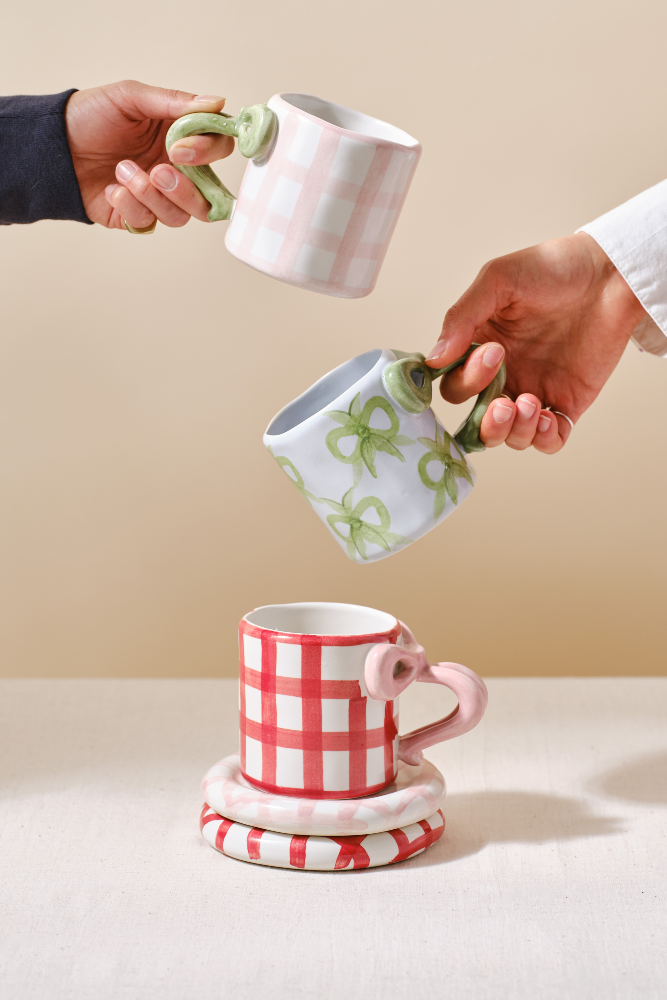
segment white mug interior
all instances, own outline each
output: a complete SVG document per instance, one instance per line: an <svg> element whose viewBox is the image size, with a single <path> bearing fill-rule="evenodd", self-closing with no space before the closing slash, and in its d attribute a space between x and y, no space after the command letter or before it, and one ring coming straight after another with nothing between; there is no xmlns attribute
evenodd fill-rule
<svg viewBox="0 0 667 1000"><path fill-rule="evenodd" d="M278 435L291 430L315 414L329 406L335 400L371 371L378 362L383 352L379 349L374 349L347 361L320 379L302 394L285 407L276 415L267 428L266 435Z"/></svg>
<svg viewBox="0 0 667 1000"><path fill-rule="evenodd" d="M259 628L291 634L334 636L370 635L389 632L397 626L397 619L389 614L372 608L341 603L314 602L270 605L258 608L244 616L244 620Z"/></svg>
<svg viewBox="0 0 667 1000"><path fill-rule="evenodd" d="M279 97L294 108L330 124L355 134L377 140L394 143L410 148L417 148L421 145L417 140L402 130L385 122L365 114L311 95L292 93L280 93Z"/></svg>

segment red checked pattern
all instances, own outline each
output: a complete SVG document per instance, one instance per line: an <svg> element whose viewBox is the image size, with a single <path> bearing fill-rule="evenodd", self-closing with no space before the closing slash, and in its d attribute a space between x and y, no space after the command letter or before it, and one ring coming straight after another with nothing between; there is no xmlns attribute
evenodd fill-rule
<svg viewBox="0 0 667 1000"><path fill-rule="evenodd" d="M372 701L365 690L362 666L357 680L322 678L322 662L328 648L357 646L369 649L377 642L396 643L401 627L382 634L339 637L285 634L262 629L242 620L240 627L240 747L242 775L252 784L268 792L325 798L355 797L377 793L393 781L397 770L398 722L396 702ZM361 664L366 650L359 651Z"/></svg>
<svg viewBox="0 0 667 1000"><path fill-rule="evenodd" d="M311 837L300 835L277 834L257 828L251 828L224 818L205 804L200 815L200 830L209 844L222 853L240 860L289 868L341 871L397 863L411 858L427 849L442 837L445 827L444 817L441 810L418 823L379 834L332 837ZM308 841L315 846L316 857L308 863Z"/></svg>

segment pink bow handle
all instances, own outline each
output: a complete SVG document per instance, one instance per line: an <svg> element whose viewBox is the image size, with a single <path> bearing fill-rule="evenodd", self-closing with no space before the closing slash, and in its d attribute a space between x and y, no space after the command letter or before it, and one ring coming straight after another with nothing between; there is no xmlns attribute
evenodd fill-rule
<svg viewBox="0 0 667 1000"><path fill-rule="evenodd" d="M413 680L429 683L439 683L449 688L458 698L458 706L446 717L400 737L398 758L411 766L421 763L423 749L466 733L476 726L483 716L488 700L488 692L482 679L470 669L460 664L445 662L430 665L426 659L425 651L414 639L409 630L402 622L404 646L385 643L374 646L366 657L365 682L371 698L382 701L394 700Z"/></svg>

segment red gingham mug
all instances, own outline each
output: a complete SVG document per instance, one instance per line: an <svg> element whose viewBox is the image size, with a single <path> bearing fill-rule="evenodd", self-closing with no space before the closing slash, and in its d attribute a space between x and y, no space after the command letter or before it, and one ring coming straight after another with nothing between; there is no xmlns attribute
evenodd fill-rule
<svg viewBox="0 0 667 1000"><path fill-rule="evenodd" d="M276 794L333 799L366 796L379 792L395 780L399 759L413 766L420 762L424 748L465 733L479 723L489 698L483 681L472 670L455 663L428 664L423 650L407 627L391 615L367 607L333 603L300 603L259 607L240 621L240 750L242 774L251 785ZM448 717L402 736L398 736L398 696L413 680L443 684L456 694L460 703Z"/></svg>

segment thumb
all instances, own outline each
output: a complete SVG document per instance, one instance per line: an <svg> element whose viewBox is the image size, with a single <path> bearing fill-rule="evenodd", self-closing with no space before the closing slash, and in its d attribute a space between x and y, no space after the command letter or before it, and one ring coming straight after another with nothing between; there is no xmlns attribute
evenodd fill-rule
<svg viewBox="0 0 667 1000"><path fill-rule="evenodd" d="M493 269L487 264L482 269L472 284L446 313L441 334L437 343L426 359L431 367L444 367L460 358L473 342L476 331L493 315L497 308L498 296L497 284Z"/></svg>
<svg viewBox="0 0 667 1000"><path fill-rule="evenodd" d="M124 81L110 86L110 97L119 109L128 117L135 120L154 119L174 120L186 114L197 112L219 112L225 104L225 98L212 95L197 95L187 92L150 86L136 81Z"/></svg>

